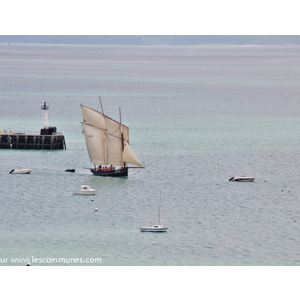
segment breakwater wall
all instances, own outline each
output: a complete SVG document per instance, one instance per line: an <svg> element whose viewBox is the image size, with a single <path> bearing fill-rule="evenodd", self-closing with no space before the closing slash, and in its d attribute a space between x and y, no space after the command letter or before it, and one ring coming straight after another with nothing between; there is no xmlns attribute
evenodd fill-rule
<svg viewBox="0 0 300 300"><path fill-rule="evenodd" d="M60 134L44 135L37 134L15 133L11 133L9 134L0 134L0 149L24 149L47 150L59 150L66 149L66 145L64 135Z"/></svg>

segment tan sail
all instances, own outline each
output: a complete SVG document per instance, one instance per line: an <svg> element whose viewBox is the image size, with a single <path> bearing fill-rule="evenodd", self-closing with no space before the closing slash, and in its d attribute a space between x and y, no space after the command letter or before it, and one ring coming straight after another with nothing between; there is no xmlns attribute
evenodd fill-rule
<svg viewBox="0 0 300 300"><path fill-rule="evenodd" d="M136 165L142 166L142 164L137 158L132 150L129 146L127 142L124 143L124 147L123 158L124 162L129 163Z"/></svg>
<svg viewBox="0 0 300 300"><path fill-rule="evenodd" d="M91 161L95 164L103 165L108 164L106 152L106 140L104 131L100 129L90 125L83 123L82 123L85 139L87 148L89 155Z"/></svg>
<svg viewBox="0 0 300 300"><path fill-rule="evenodd" d="M83 120L84 123L88 124L103 130L107 130L106 127L105 123L105 119L103 115L99 112L95 110L85 106L81 105Z"/></svg>
<svg viewBox="0 0 300 300"><path fill-rule="evenodd" d="M122 140L113 136L113 135L106 134L106 138L107 156L107 161L109 165L123 165L124 163L123 159L122 158Z"/></svg>
<svg viewBox="0 0 300 300"><path fill-rule="evenodd" d="M102 113L90 108L83 105L81 105L83 118L83 122L87 124L91 125L106 131L110 134L115 136L121 139L121 135L120 122L117 121L109 117ZM122 125L123 135L124 140L128 142L129 144L129 129L126 125Z"/></svg>
<svg viewBox="0 0 300 300"><path fill-rule="evenodd" d="M108 133L117 137L120 138L122 137L121 130L121 126L120 122L114 120L104 115L106 127L107 127L107 131ZM129 129L127 126L123 125L122 124L123 138L123 139L129 143Z"/></svg>

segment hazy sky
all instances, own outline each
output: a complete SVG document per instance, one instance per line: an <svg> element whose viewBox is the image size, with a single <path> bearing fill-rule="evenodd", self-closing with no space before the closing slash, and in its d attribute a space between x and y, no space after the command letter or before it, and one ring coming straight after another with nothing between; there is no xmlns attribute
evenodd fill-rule
<svg viewBox="0 0 300 300"><path fill-rule="evenodd" d="M277 35L286 34L299 34L298 15L298 6L296 1L286 0L283 6L281 1L257 0L244 2L235 0L220 1L222 0L199 1L185 0L186 1L154 0L150 1L132 0L123 1L119 0L103 1L86 0L82 1L57 0L47 1L30 0L24 1L16 0L14 1L6 1L1 5L0 34L53 34L100 35L105 34L136 35L161 34L165 35L190 34L198 35L207 34L273 34Z"/></svg>

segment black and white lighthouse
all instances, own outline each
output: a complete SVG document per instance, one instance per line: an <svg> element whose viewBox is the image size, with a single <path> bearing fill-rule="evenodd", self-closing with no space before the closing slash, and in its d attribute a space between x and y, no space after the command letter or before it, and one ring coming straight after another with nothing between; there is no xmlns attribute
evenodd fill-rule
<svg viewBox="0 0 300 300"><path fill-rule="evenodd" d="M41 108L43 112L42 127L40 133L42 135L52 135L56 133L56 127L50 127L49 124L48 114L49 106L48 106L45 101L44 104Z"/></svg>

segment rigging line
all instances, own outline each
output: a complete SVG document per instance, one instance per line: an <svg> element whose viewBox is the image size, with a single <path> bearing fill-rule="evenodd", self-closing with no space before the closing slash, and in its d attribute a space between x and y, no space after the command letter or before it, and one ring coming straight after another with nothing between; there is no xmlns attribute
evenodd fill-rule
<svg viewBox="0 0 300 300"><path fill-rule="evenodd" d="M106 135L109 135L115 138L122 140L122 138L109 133L105 132ZM124 140L124 139L123 138L123 140Z"/></svg>

